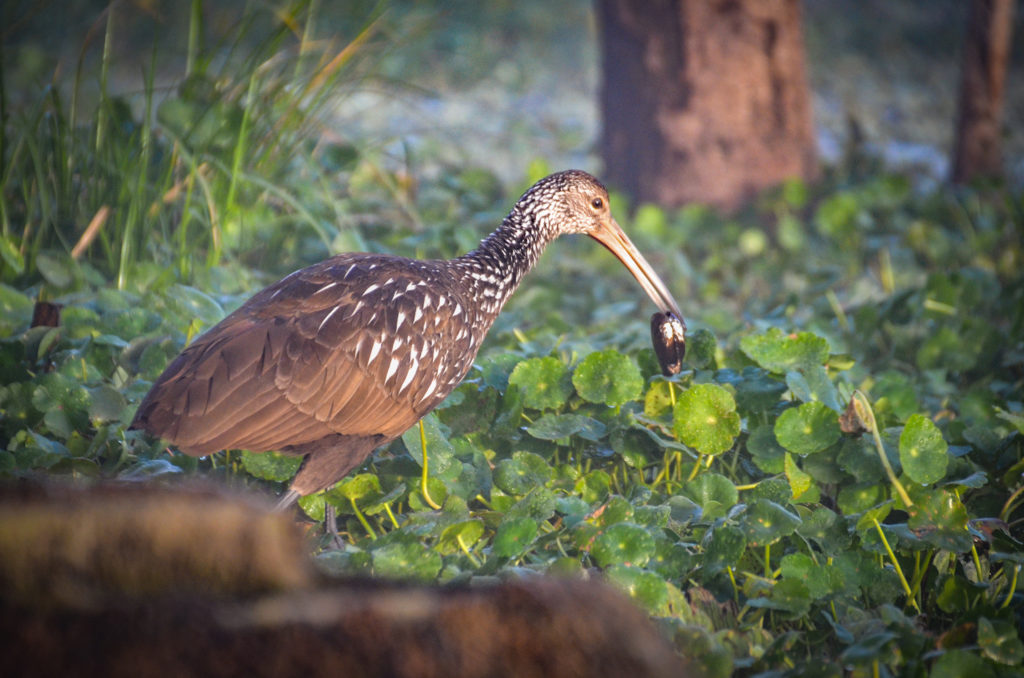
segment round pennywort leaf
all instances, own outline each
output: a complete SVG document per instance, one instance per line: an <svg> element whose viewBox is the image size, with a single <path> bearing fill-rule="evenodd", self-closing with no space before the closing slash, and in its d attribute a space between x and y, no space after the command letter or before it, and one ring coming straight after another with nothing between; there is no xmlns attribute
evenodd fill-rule
<svg viewBox="0 0 1024 678"><path fill-rule="evenodd" d="M372 554L372 561L374 573L378 576L392 578L427 580L434 578L442 566L442 556L435 551L429 550L416 540L404 540L393 542L374 550Z"/></svg>
<svg viewBox="0 0 1024 678"><path fill-rule="evenodd" d="M598 564L603 568L613 564L622 564L640 566L646 565L655 550L655 543L649 532L641 526L630 523L617 523L606 529L594 542L591 552Z"/></svg>
<svg viewBox="0 0 1024 678"><path fill-rule="evenodd" d="M618 407L640 396L644 381L640 370L630 358L612 349L589 354L577 367L572 374L572 383L583 399L595 403L601 403L614 407Z"/></svg>
<svg viewBox="0 0 1024 678"><path fill-rule="evenodd" d="M273 452L256 453L248 451L242 451L242 467L251 475L266 480L282 482L291 479L297 471L303 460L302 456L291 456Z"/></svg>
<svg viewBox="0 0 1024 678"><path fill-rule="evenodd" d="M762 367L776 373L783 373L802 368L809 368L821 365L828 359L830 349L827 340L810 332L802 332L786 335L778 328L770 328L766 333L744 336L740 343L740 347L743 352Z"/></svg>
<svg viewBox="0 0 1024 678"><path fill-rule="evenodd" d="M556 409L562 407L572 392L572 385L567 368L560 360L552 356L540 358L531 358L518 363L509 376L508 383L519 387L522 393L523 406L534 409Z"/></svg>
<svg viewBox="0 0 1024 678"><path fill-rule="evenodd" d="M540 456L530 452L519 451L514 453L512 458L503 460L496 466L493 476L494 484L505 493L515 496L521 496L526 494L535 487L542 486L551 479L553 472L547 462Z"/></svg>
<svg viewBox="0 0 1024 678"><path fill-rule="evenodd" d="M948 462L948 446L940 431L930 419L920 414L914 414L908 420L900 436L899 445L900 460L904 470L911 479L922 485L928 485L942 479L945 475Z"/></svg>
<svg viewBox="0 0 1024 678"><path fill-rule="evenodd" d="M787 410L780 415L774 427L776 438L783 447L796 454L804 456L822 451L837 441L841 434L838 423L838 415L821 402L811 402Z"/></svg>
<svg viewBox="0 0 1024 678"><path fill-rule="evenodd" d="M530 545L536 537L538 529L537 522L532 518L523 516L504 521L499 527L493 543L493 554L502 557L513 557L522 554Z"/></svg>
<svg viewBox="0 0 1024 678"><path fill-rule="evenodd" d="M698 384L686 390L677 401L674 413L674 432L678 439L689 446L704 454L715 455L729 450L740 431L740 420L732 394L723 387L712 384Z"/></svg>

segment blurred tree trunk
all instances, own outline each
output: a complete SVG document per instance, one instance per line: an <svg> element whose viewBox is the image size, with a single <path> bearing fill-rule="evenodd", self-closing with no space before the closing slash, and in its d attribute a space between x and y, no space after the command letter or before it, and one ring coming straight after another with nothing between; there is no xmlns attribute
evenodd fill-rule
<svg viewBox="0 0 1024 678"><path fill-rule="evenodd" d="M1014 0L971 0L963 56L963 69L958 119L952 164L952 181L965 184L977 176L999 177L1003 174L1001 144L1002 118L1005 79L1011 41Z"/></svg>
<svg viewBox="0 0 1024 678"><path fill-rule="evenodd" d="M757 192L790 177L814 179L819 171L805 64L800 0L597 0L603 55L601 103L603 118L602 149L607 179L639 200L674 206L693 201L733 209Z"/></svg>

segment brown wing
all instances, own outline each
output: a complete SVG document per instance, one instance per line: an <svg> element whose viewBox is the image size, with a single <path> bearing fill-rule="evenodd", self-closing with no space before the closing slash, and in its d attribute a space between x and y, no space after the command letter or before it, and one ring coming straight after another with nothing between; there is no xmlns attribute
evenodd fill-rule
<svg viewBox="0 0 1024 678"><path fill-rule="evenodd" d="M295 273L262 291L187 348L159 378L139 408L134 424L177 444L184 452L199 455L225 448L241 448L260 451L304 444L332 434L397 436L441 401L464 376L477 352L477 333L468 330L466 306L438 263L368 255L342 255Z"/></svg>

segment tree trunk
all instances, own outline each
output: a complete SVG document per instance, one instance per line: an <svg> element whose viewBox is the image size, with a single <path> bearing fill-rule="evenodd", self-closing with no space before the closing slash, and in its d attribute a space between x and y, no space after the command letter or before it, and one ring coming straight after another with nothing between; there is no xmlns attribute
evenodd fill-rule
<svg viewBox="0 0 1024 678"><path fill-rule="evenodd" d="M971 0L963 56L963 69L958 119L952 164L952 180L957 183L966 183L979 176L998 177L1003 174L1001 147L1002 115L1005 79L1011 41L1014 0Z"/></svg>
<svg viewBox="0 0 1024 678"><path fill-rule="evenodd" d="M803 45L800 0L597 0L603 55L603 79L601 95L605 176L636 199L672 206L699 201L731 210L759 191L790 177L816 178L818 167Z"/></svg>

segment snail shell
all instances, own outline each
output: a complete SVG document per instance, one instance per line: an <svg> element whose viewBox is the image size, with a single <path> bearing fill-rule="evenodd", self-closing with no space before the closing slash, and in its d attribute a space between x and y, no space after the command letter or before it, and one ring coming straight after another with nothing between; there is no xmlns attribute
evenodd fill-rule
<svg viewBox="0 0 1024 678"><path fill-rule="evenodd" d="M684 321L673 313L655 312L651 318L651 333L653 346L664 376L671 376L679 373L682 368L682 363L685 353L685 336L686 326Z"/></svg>

